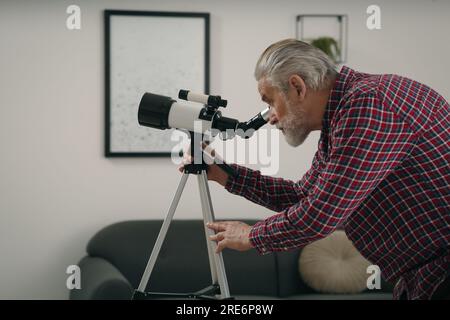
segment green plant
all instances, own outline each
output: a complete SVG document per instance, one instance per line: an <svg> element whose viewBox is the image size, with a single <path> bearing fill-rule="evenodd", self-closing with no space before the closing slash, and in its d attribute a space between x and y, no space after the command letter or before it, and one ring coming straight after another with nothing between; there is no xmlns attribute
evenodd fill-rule
<svg viewBox="0 0 450 320"><path fill-rule="evenodd" d="M340 55L340 50L339 45L335 39L331 37L320 37L313 40L312 40L310 44L320 49L336 62L338 62Z"/></svg>

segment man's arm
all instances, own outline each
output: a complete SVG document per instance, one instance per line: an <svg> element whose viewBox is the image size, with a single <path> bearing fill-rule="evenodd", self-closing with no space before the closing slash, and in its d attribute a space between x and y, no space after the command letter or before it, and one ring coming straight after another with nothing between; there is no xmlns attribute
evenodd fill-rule
<svg viewBox="0 0 450 320"><path fill-rule="evenodd" d="M313 182L317 177L319 173L319 168L318 153L316 153L312 162L312 166L300 181L296 182L287 179L270 177L263 175L258 171L234 164L230 164L237 173L237 178L229 177L225 185L226 190L234 194L242 196L251 201L274 211L281 211L297 203L307 195L309 189L313 186Z"/></svg>
<svg viewBox="0 0 450 320"><path fill-rule="evenodd" d="M254 225L249 235L252 245L261 253L266 253L270 251L281 251L296 247L302 247L311 242L327 236L352 213L393 169L403 161L413 148L417 138L407 124L386 108L382 108L379 101L374 93L368 93L350 101L340 117L331 135L332 145L329 161L306 197L302 198L298 203L271 217Z"/></svg>

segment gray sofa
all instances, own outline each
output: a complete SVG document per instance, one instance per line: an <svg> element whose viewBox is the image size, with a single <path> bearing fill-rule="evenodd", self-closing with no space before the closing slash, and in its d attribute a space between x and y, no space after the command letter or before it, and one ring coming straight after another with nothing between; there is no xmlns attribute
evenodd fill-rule
<svg viewBox="0 0 450 320"><path fill-rule="evenodd" d="M78 263L81 270L81 289L70 290L70 299L76 300L89 299L131 299L134 289L138 287L141 277L162 224L162 220L145 220L120 222L106 227L93 236L87 246L87 255ZM237 299L300 299L304 300L319 299L392 299L392 287L387 283L382 283L382 290L368 291L358 294L347 295L318 293L306 285L299 276L298 267L299 250L260 256L253 250L242 252L224 250L224 260L231 294ZM171 225L147 287L146 291L165 292L194 292L210 285L211 280L202 220L174 220ZM247 220L246 223L253 224L257 221Z"/></svg>

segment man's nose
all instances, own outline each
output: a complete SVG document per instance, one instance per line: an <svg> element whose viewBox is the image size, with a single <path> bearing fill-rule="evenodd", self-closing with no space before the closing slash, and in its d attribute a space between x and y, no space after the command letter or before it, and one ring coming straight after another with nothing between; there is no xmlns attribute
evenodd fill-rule
<svg viewBox="0 0 450 320"><path fill-rule="evenodd" d="M271 114L269 118L269 123L272 125L276 124L278 121L278 119L275 113L273 112L271 112Z"/></svg>

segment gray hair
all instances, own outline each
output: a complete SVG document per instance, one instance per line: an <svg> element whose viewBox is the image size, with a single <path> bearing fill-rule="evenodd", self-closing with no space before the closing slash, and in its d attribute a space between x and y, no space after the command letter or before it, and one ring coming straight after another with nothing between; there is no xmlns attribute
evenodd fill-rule
<svg viewBox="0 0 450 320"><path fill-rule="evenodd" d="M329 86L331 81L337 76L336 66L332 59L321 50L307 43L294 39L287 39L275 43L269 46L261 55L256 65L254 74L257 81L263 78L265 78L274 86L279 88L282 92L287 93L289 87L288 82L289 77L295 74L300 76L304 81L307 87L316 90L324 89Z"/></svg>

